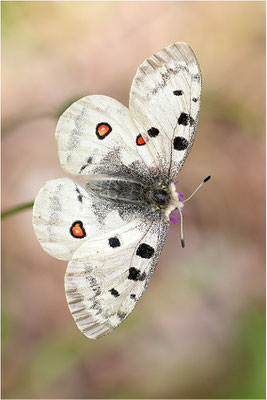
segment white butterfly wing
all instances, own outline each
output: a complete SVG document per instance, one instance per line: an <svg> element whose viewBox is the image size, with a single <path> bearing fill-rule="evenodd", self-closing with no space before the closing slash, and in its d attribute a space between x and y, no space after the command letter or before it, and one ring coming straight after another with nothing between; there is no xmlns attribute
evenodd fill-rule
<svg viewBox="0 0 267 400"><path fill-rule="evenodd" d="M68 305L78 327L85 335L91 338L97 338L108 333L120 324L131 312L142 295L150 279L155 267L163 245L168 226L165 219L155 220L147 221L136 220L121 229L113 230L108 234L97 236L83 244L74 254L68 265L65 277L65 286Z"/></svg>
<svg viewBox="0 0 267 400"><path fill-rule="evenodd" d="M156 174L160 173L168 177L170 181L174 179L181 167L193 143L199 116L201 88L201 76L197 60L190 46L184 43L177 43L167 47L143 62L137 71L130 91L130 111L117 101L109 97L96 95L87 96L72 104L61 116L57 125L56 134L60 162L64 169L73 175L88 175L94 173L114 175L133 170L139 169L143 171L149 170Z"/></svg>
<svg viewBox="0 0 267 400"><path fill-rule="evenodd" d="M66 178L62 178L47 182L41 189L36 197L33 209L33 226L37 237L44 250L57 259L71 261L74 252L85 242L92 238L97 234L106 232L113 228L119 228L127 223L125 219L120 216L119 209L114 209L110 203L93 195L70 179Z"/></svg>
<svg viewBox="0 0 267 400"><path fill-rule="evenodd" d="M172 181L180 170L193 143L199 117L201 88L201 74L195 54L189 45L185 43L175 43L155 54L140 65L134 78L130 93L130 114L145 128L147 139L147 146L155 159L161 160L161 171Z"/></svg>
<svg viewBox="0 0 267 400"><path fill-rule="evenodd" d="M60 118L56 130L56 135L60 162L63 168L69 173L76 175L102 174L117 175L124 173L130 174L132 170L141 169L143 172L152 167L156 168L156 163L149 151L143 144L140 129L130 115L129 110L117 101L107 96L91 95L83 98L72 104L63 114Z"/></svg>

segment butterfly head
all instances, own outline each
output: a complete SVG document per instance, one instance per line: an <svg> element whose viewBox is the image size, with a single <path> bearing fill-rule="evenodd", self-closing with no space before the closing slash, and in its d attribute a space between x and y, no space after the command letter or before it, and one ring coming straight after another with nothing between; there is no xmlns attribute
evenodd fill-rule
<svg viewBox="0 0 267 400"><path fill-rule="evenodd" d="M161 208L167 206L170 201L170 194L168 189L163 185L160 187L155 189L154 194L154 200L158 207Z"/></svg>
<svg viewBox="0 0 267 400"><path fill-rule="evenodd" d="M153 203L155 204L156 208L156 209L165 211L166 218L167 216L168 218L170 214L174 209L179 208L181 209L183 207L183 203L176 190L174 183L170 183L172 184L168 185L161 184L153 189Z"/></svg>

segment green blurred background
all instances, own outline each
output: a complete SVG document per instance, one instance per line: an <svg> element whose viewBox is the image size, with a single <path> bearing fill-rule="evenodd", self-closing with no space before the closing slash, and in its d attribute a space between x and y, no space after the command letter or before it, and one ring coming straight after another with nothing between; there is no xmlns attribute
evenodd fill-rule
<svg viewBox="0 0 267 400"><path fill-rule="evenodd" d="M185 228L186 249L179 248L179 227L169 234L155 274L145 295L129 318L114 333L95 341L87 339L76 327L65 301L64 278L66 263L53 259L43 251L35 237L31 222L31 209L5 219L3 223L3 321L2 362L3 398L265 398L265 39L265 2L2 2L2 78L3 154L2 159L3 209L33 200L41 186L48 180L65 175L59 164L54 133L57 120L62 111L75 99L88 94L103 94L113 97L127 105L130 85L136 69L141 62L155 52L176 41L187 41L196 52L203 74L203 100L196 142L180 175L178 187L186 196L210 173L213 179L186 205Z"/></svg>

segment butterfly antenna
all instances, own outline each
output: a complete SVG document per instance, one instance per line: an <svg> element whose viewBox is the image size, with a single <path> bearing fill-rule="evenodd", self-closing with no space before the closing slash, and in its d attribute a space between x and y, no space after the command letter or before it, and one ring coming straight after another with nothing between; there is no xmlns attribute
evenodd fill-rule
<svg viewBox="0 0 267 400"><path fill-rule="evenodd" d="M205 183L209 180L210 180L211 176L209 176L205 178L201 183L189 197L182 202L184 203L191 199L195 194L202 186Z"/></svg>
<svg viewBox="0 0 267 400"><path fill-rule="evenodd" d="M178 207L177 206L178 212L179 210L181 225L180 223L181 229L181 244L184 249L185 245L183 234L183 216L180 208Z"/></svg>
<svg viewBox="0 0 267 400"><path fill-rule="evenodd" d="M180 215L181 227L181 245L183 249L185 247L185 243L183 233L183 215L181 210L178 206L177 208L178 210ZM182 201L182 203L184 203L192 198L196 192L200 189L203 184L210 180L211 176L209 176L205 178L201 183L195 190L186 200Z"/></svg>

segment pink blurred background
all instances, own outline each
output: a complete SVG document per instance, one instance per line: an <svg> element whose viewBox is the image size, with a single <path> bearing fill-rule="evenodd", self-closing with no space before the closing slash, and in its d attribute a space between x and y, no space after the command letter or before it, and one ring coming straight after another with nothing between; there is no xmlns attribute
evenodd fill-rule
<svg viewBox="0 0 267 400"><path fill-rule="evenodd" d="M113 97L127 106L129 89L136 69L142 61L169 44L178 41L188 42L197 54L203 76L203 92L201 113L196 141L179 177L178 189L187 197L209 173L213 179L186 205L185 229L186 249L179 248L179 227L169 234L154 276L145 295L129 318L113 333L96 341L87 339L77 328L67 307L64 290L64 275L67 263L53 259L42 250L33 232L30 209L4 219L2 226L3 250L2 264L3 288L2 304L3 350L2 358L3 378L2 398L265 398L265 38L265 4L261 2L56 2L2 2L2 167L2 206L4 210L34 199L38 191L47 180L65 175L59 164L54 133L58 117L73 100L88 94L103 94Z"/></svg>

